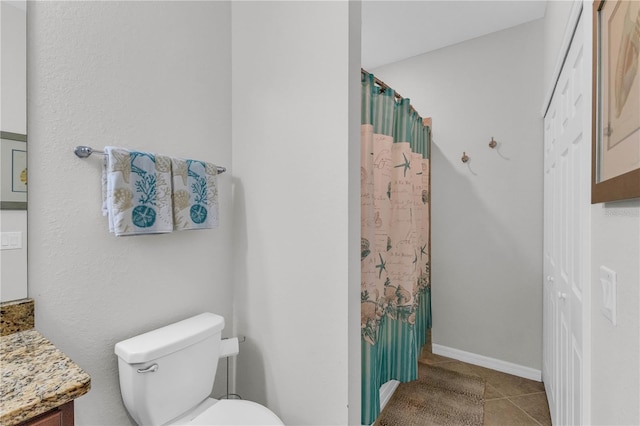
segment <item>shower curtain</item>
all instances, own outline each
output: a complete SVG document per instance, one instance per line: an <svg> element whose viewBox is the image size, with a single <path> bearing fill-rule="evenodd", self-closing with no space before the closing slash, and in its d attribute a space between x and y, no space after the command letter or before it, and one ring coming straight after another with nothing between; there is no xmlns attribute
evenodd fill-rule
<svg viewBox="0 0 640 426"><path fill-rule="evenodd" d="M429 228L429 155L430 129L410 106L409 99L396 100L394 90L377 87L373 75L362 71L361 178L361 334L362 356L362 425L370 425L378 417L380 410L379 390L381 385L392 379L405 382L417 379L417 363L421 347L425 344L427 329L431 327Z"/></svg>

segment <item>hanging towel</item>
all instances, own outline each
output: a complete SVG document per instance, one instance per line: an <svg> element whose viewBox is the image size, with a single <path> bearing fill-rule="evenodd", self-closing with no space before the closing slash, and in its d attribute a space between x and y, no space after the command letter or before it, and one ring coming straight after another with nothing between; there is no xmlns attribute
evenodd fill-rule
<svg viewBox="0 0 640 426"><path fill-rule="evenodd" d="M171 185L171 159L165 156L113 147L105 147L105 160L103 164L103 214L108 215L109 225L109 230L119 236L171 232L173 228Z"/></svg>
<svg viewBox="0 0 640 426"><path fill-rule="evenodd" d="M217 167L213 164L195 160L172 158L173 196L173 210L174 230L217 228L219 223L218 210Z"/></svg>

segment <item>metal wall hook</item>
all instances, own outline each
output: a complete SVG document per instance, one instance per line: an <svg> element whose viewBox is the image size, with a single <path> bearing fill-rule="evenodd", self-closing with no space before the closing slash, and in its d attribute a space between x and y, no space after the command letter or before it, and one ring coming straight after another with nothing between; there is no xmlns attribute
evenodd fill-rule
<svg viewBox="0 0 640 426"><path fill-rule="evenodd" d="M493 135L489 143L489 147L493 149L496 148L497 144L498 144L496 140L495 142Z"/></svg>
<svg viewBox="0 0 640 426"><path fill-rule="evenodd" d="M467 163L470 159L470 157L465 153L467 152L463 152L463 156L462 156L461 160L463 163Z"/></svg>

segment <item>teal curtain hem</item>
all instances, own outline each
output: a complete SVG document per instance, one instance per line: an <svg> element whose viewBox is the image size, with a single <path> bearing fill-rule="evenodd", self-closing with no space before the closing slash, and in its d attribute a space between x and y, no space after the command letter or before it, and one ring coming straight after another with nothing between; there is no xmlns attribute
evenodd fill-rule
<svg viewBox="0 0 640 426"><path fill-rule="evenodd" d="M416 311L416 324L411 324L401 319L383 318L378 329L378 336L377 343L373 345L362 339L361 344L362 362L361 366L362 380L362 402L361 415L362 425L370 425L376 420L380 413L380 399L379 390L382 385L390 380L397 380L404 383L417 379L418 367L418 361L422 348L426 344L427 332L432 326L431 301L431 287L427 287L419 293L419 302Z"/></svg>

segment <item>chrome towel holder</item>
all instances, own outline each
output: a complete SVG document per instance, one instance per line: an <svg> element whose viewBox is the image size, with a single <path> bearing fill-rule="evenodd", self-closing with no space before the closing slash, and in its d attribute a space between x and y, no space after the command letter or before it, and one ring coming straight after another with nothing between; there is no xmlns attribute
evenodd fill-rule
<svg viewBox="0 0 640 426"><path fill-rule="evenodd" d="M74 150L75 155L81 158L88 158L92 154L105 155L104 151L96 150L88 146L77 146ZM219 175L220 174L226 172L226 168L221 166L216 166Z"/></svg>

